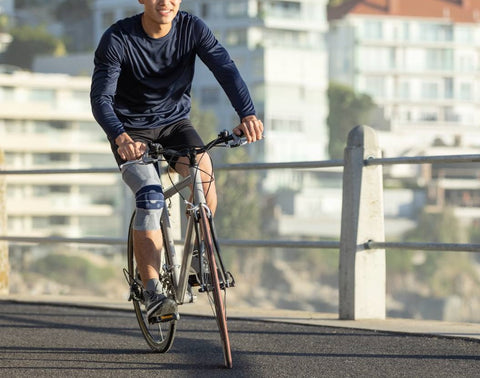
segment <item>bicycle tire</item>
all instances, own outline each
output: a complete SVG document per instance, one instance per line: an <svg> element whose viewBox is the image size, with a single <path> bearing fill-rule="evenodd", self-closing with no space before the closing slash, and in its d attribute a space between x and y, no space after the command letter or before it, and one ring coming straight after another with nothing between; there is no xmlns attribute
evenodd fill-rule
<svg viewBox="0 0 480 378"><path fill-rule="evenodd" d="M222 292L218 275L214 246L205 209L201 205L199 212L199 219L201 235L204 242L206 258L207 257L212 286L211 291L207 291L208 295L212 294L214 306L213 309L218 328L223 349L224 361L226 368L232 368L233 364L229 337L227 325L225 302L222 297Z"/></svg>
<svg viewBox="0 0 480 378"><path fill-rule="evenodd" d="M144 306L140 298L132 298L133 305L136 318L143 336L148 345L154 352L161 353L166 353L171 347L174 340L176 329L176 320L172 320L167 322L162 322L150 324L147 318L147 314ZM130 222L128 235L127 262L129 276L141 282L139 275L138 276L134 253L133 242L133 230L132 225L134 214ZM166 254L164 250L162 252L162 258L165 258L167 266L169 265L167 252ZM164 285L165 275L161 275L160 280L163 286ZM171 284L165 283L166 287Z"/></svg>

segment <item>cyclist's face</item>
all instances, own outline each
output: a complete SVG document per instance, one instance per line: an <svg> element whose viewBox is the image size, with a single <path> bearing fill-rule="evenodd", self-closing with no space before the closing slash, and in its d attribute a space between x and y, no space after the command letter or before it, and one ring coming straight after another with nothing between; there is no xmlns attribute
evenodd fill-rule
<svg viewBox="0 0 480 378"><path fill-rule="evenodd" d="M177 14L180 6L181 0L138 0L140 4L144 5L144 14L150 21L160 25L170 24Z"/></svg>

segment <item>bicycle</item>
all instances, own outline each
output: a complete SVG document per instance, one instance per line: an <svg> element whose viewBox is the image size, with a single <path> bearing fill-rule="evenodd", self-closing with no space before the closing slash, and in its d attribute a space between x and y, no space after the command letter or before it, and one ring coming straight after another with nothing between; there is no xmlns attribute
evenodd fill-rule
<svg viewBox="0 0 480 378"><path fill-rule="evenodd" d="M190 175L176 183L164 191L165 204L160 223L163 237L163 244L160 278L165 295L175 300L178 305L195 300L192 287L198 286L198 292L207 293L220 334L226 368L232 368L232 358L227 325L225 300L226 289L235 285L233 275L225 269L216 235L212 214L206 203L205 195L196 156L217 146L236 147L246 143L245 139L224 130L213 140L202 147L194 147L178 150L163 148L160 144L150 143L146 152L140 159L126 162L123 166L131 164L154 164L157 172L161 178L159 163L164 155L171 156L188 156ZM175 314L157 318L149 324L143 304L144 300L143 295L144 288L136 266L133 245L132 223L135 211L129 225L127 256L127 268L124 272L130 288L130 296L141 331L147 343L154 352L166 353L172 346L179 318ZM184 200L188 217L183 250L175 249L169 215L167 200L188 186L192 187L191 201Z"/></svg>

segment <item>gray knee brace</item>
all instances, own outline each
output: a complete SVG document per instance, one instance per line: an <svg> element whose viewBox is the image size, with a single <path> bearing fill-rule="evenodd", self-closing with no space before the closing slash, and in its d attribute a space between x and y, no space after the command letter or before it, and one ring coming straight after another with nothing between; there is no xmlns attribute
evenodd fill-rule
<svg viewBox="0 0 480 378"><path fill-rule="evenodd" d="M162 188L156 172L152 165L142 165L134 164L122 169L122 176L124 181L130 188L135 195L136 207L136 213L133 225L134 230L146 231L149 230L158 230L160 227L160 221L164 205L164 198Z"/></svg>

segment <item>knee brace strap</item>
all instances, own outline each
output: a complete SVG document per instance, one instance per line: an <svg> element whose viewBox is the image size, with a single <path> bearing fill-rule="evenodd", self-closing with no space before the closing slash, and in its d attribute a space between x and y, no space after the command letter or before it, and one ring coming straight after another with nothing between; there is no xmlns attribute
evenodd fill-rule
<svg viewBox="0 0 480 378"><path fill-rule="evenodd" d="M153 210L158 209L162 209L164 205L164 199L163 192L161 186L157 185L149 185L142 188L137 192L135 196L136 200L136 207L139 209Z"/></svg>

